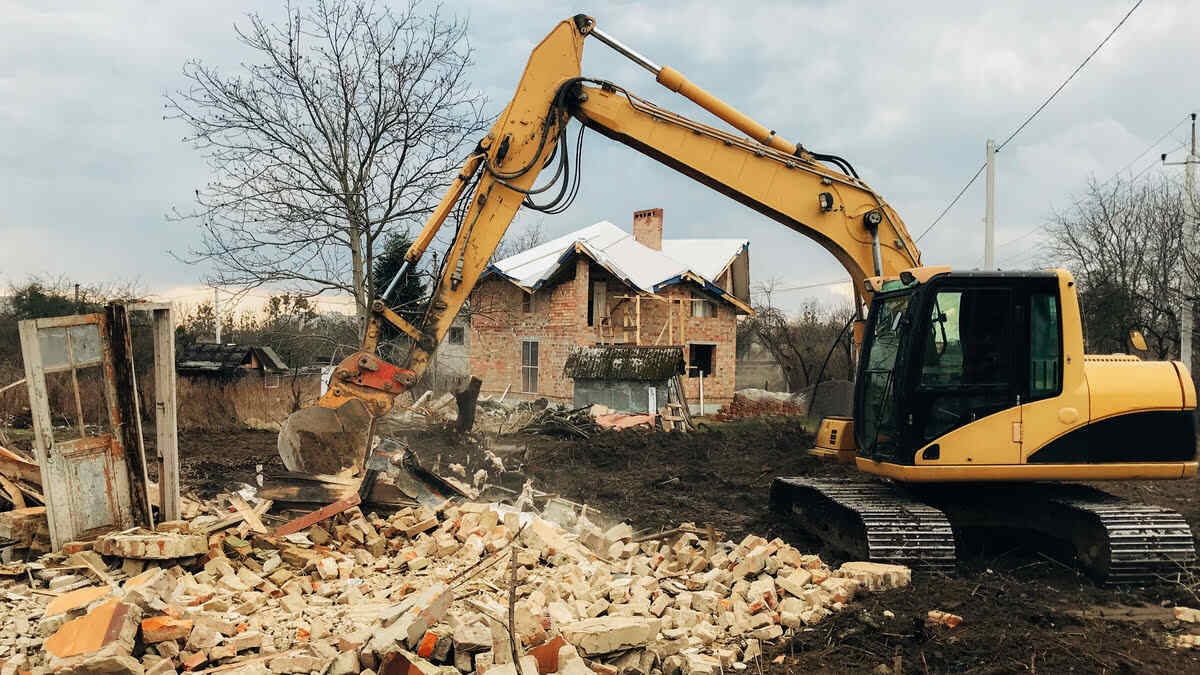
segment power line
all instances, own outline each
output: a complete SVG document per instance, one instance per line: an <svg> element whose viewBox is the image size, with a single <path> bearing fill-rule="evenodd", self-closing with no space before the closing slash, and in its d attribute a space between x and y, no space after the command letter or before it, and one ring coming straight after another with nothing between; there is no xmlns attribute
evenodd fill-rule
<svg viewBox="0 0 1200 675"><path fill-rule="evenodd" d="M1017 136L1067 85L1111 38L1137 8L1141 5L1144 0L1138 0L1135 4L1100 43L1096 47L1044 101L1002 142L996 148L997 153ZM986 163L980 167L954 198L925 230L916 238L918 242L936 226L959 200L976 180L986 167Z"/></svg>
<svg viewBox="0 0 1200 675"><path fill-rule="evenodd" d="M771 289L763 292L768 292L772 293L779 292L788 292L800 290L805 290L848 283L848 280L842 279L833 281L809 284Z"/></svg>
<svg viewBox="0 0 1200 675"><path fill-rule="evenodd" d="M1023 234L998 245L996 248L1001 248L1013 244L1041 231L1041 225L1038 225Z"/></svg>
<svg viewBox="0 0 1200 675"><path fill-rule="evenodd" d="M1156 147L1169 137L1173 133L1183 124L1189 120L1189 116L1185 115L1171 128L1146 148L1133 159L1127 163L1113 174L1110 178L1099 184L1102 186L1111 182L1138 161L1148 152Z"/></svg>
<svg viewBox="0 0 1200 675"><path fill-rule="evenodd" d="M970 187L978 178L986 167L986 164L981 164L979 168L968 182L963 187L950 203L946 206L933 222L916 238L917 243L936 226L950 210L961 198Z"/></svg>
<svg viewBox="0 0 1200 675"><path fill-rule="evenodd" d="M1053 93L1026 118L1017 129L1012 132L1007 138L996 147L997 153L1017 135L1047 106L1101 49L1121 27L1144 0L1138 0L1134 5L1109 33L1059 86L1055 89Z"/></svg>

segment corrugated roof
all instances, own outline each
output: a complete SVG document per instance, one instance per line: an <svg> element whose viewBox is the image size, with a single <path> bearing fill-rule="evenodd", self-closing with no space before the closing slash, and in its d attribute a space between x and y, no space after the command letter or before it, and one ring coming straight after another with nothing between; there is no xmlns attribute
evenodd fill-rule
<svg viewBox="0 0 1200 675"><path fill-rule="evenodd" d="M228 344L196 343L184 349L178 354L176 364L178 372L234 372L251 361L251 353L257 357L264 370L271 371L287 370L287 366L271 347L258 347L250 345Z"/></svg>
<svg viewBox="0 0 1200 675"><path fill-rule="evenodd" d="M605 345L607 346L575 347L569 353L564 366L564 376L575 379L631 380L653 382L663 382L682 372L684 367L682 347Z"/></svg>
<svg viewBox="0 0 1200 675"><path fill-rule="evenodd" d="M735 257L748 247L748 241L736 239L663 239L663 251L656 251L637 242L632 234L607 221L601 221L492 264L486 274L499 274L528 291L535 290L549 279L577 252L588 256L615 276L641 292L652 293L668 283L675 283L690 275L701 277L715 294L731 301L736 300L711 283Z"/></svg>

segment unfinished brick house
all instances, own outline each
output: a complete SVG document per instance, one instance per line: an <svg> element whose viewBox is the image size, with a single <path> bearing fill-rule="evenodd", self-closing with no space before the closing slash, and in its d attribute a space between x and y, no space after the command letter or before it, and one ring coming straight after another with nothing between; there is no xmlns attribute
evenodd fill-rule
<svg viewBox="0 0 1200 675"><path fill-rule="evenodd" d="M490 265L472 295L470 303L470 373L483 381L482 392L522 398L543 397L555 402L572 403L575 384L562 373L571 348L590 345L683 346L687 371L684 390L693 409L698 406L702 381L707 412L731 400L735 385L736 317L750 313L748 241L740 239L663 239L663 209L635 211L632 234L604 220Z"/></svg>

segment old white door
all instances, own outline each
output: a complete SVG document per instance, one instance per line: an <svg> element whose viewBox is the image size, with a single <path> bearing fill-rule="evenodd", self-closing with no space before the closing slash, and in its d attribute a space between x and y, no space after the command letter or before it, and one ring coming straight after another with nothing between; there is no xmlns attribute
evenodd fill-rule
<svg viewBox="0 0 1200 675"><path fill-rule="evenodd" d="M119 432L121 422L112 383L113 366L104 314L93 314L20 321L19 329L35 436L36 457L42 471L42 485L53 549L58 550L66 542L132 526L134 520L131 502L129 475ZM50 404L51 392L61 404L64 398L67 410L56 410L60 424L56 427ZM47 375L52 376L53 388L48 390Z"/></svg>

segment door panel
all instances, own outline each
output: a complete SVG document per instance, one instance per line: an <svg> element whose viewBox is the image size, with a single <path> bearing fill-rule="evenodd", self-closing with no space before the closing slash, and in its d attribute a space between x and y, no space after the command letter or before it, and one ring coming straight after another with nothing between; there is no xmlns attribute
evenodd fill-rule
<svg viewBox="0 0 1200 675"><path fill-rule="evenodd" d="M935 442L939 445L937 455L931 450L922 451L918 459L944 464L1015 464L1021 461L1019 386L1022 380L1017 367L1018 350L1015 294L1011 288L968 284L961 287L940 288L930 299L928 326L908 423L913 445L919 448Z"/></svg>
<svg viewBox="0 0 1200 675"><path fill-rule="evenodd" d="M52 545L57 550L66 542L113 530L129 528L134 522L130 494L130 483L122 444L112 432L121 428L121 420L109 386L103 386L102 419L87 419L82 402L96 395L80 392L80 373L98 373L104 383L112 369L112 357L107 345L107 328L104 314L93 314L20 321L19 329L35 435L35 452L41 471ZM46 373L69 373L75 409L61 412L71 419L71 426L56 429L53 425L46 382Z"/></svg>

